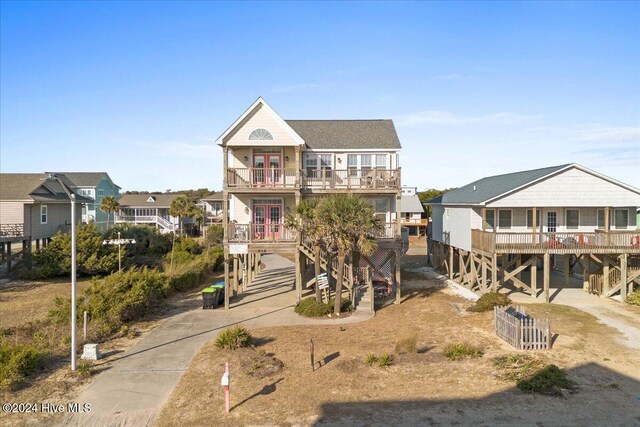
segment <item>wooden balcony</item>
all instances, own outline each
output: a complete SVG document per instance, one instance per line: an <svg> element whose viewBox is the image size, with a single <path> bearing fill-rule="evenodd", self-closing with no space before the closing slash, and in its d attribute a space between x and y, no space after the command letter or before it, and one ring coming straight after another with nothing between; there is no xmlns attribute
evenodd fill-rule
<svg viewBox="0 0 640 427"><path fill-rule="evenodd" d="M227 170L226 187L236 189L255 189L259 190L264 189L268 190L275 189L298 189L300 185L300 174L298 170L294 169L270 168L231 168Z"/></svg>
<svg viewBox="0 0 640 427"><path fill-rule="evenodd" d="M522 233L500 232L496 233L472 229L472 250L491 254L496 253L519 254L532 254L548 252L552 254L579 254L583 253L604 254L617 254L621 253L640 254L640 230L627 230L583 232L530 233Z"/></svg>
<svg viewBox="0 0 640 427"><path fill-rule="evenodd" d="M398 191L401 185L400 180L400 169L342 170L305 170L270 168L229 168L227 172L225 188L236 190L264 190L268 191L288 189L301 189L313 191L318 190L340 191L359 190L376 192L385 191Z"/></svg>
<svg viewBox="0 0 640 427"><path fill-rule="evenodd" d="M24 223L12 223L10 224L0 224L0 241L5 242L9 242L14 240L20 237L24 237Z"/></svg>
<svg viewBox="0 0 640 427"><path fill-rule="evenodd" d="M389 190L396 191L400 189L400 169L383 169L361 170L357 169L345 170L304 170L302 173L302 188L312 190L370 190L374 191Z"/></svg>
<svg viewBox="0 0 640 427"><path fill-rule="evenodd" d="M404 226L427 226L428 224L428 218L412 219L401 218L401 225Z"/></svg>
<svg viewBox="0 0 640 427"><path fill-rule="evenodd" d="M233 243L291 243L297 241L297 232L286 228L283 224L238 224L233 223L228 224L227 235L228 242Z"/></svg>

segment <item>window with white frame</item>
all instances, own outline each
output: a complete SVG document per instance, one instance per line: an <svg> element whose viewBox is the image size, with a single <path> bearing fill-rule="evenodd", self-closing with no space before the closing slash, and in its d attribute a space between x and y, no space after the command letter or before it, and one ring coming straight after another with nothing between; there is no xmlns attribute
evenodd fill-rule
<svg viewBox="0 0 640 427"><path fill-rule="evenodd" d="M511 229L512 223L512 211L510 210L499 210L498 213L498 228L501 229Z"/></svg>
<svg viewBox="0 0 640 427"><path fill-rule="evenodd" d="M389 198L372 198L372 203L374 211L374 216L376 216L382 223L386 223L387 219L387 214L389 211Z"/></svg>
<svg viewBox="0 0 640 427"><path fill-rule="evenodd" d="M526 226L529 230L533 228L533 209L528 209L526 212ZM541 216L541 211L540 209L536 209L536 228L539 227L542 221Z"/></svg>
<svg viewBox="0 0 640 427"><path fill-rule="evenodd" d="M316 154L310 153L305 155L305 168L307 172L307 176L312 177L319 177L324 170L324 176L330 176L333 168L333 154Z"/></svg>
<svg viewBox="0 0 640 427"><path fill-rule="evenodd" d="M250 133L248 140L272 140L274 139L272 134L267 130L263 128L259 128L254 130Z"/></svg>
<svg viewBox="0 0 640 427"><path fill-rule="evenodd" d="M100 189L97 190L97 195L99 196L103 196L104 194L104 190Z"/></svg>
<svg viewBox="0 0 640 427"><path fill-rule="evenodd" d="M376 168L379 169L387 169L387 157L389 157L385 154L377 154L375 155L376 161Z"/></svg>
<svg viewBox="0 0 640 427"><path fill-rule="evenodd" d="M567 209L565 212L565 220L566 228L569 229L578 229L579 227L579 209Z"/></svg>
<svg viewBox="0 0 640 427"><path fill-rule="evenodd" d="M48 209L47 205L41 205L40 214L40 218L41 224L47 224L48 220Z"/></svg>
<svg viewBox="0 0 640 427"><path fill-rule="evenodd" d="M629 225L629 209L614 209L614 227L617 229L627 229Z"/></svg>

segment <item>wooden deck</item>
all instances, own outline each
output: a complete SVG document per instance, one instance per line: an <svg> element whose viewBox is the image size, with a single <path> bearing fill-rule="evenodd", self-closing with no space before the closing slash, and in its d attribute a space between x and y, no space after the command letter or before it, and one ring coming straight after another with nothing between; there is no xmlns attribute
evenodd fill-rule
<svg viewBox="0 0 640 427"><path fill-rule="evenodd" d="M400 177L400 169L373 169L365 171L355 169L351 170L329 170L325 169L312 171L291 169L273 168L229 168L227 172L225 188L231 189L235 192L243 192L242 190L262 191L287 190L307 190L312 191L329 190L336 192L353 190L376 191L399 190L401 186Z"/></svg>
<svg viewBox="0 0 640 427"><path fill-rule="evenodd" d="M545 233L496 233L472 229L472 250L488 255L494 254L542 254L546 253L555 254L618 254L622 253L635 254L640 254L640 230L579 232Z"/></svg>

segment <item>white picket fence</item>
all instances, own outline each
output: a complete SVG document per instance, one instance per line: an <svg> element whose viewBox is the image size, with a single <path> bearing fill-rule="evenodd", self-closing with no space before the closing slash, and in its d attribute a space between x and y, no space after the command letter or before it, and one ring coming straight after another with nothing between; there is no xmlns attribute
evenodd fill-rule
<svg viewBox="0 0 640 427"><path fill-rule="evenodd" d="M535 319L525 314L523 307L494 307L494 314L495 334L516 348L522 350L530 350L549 349L551 345L550 321L547 319Z"/></svg>

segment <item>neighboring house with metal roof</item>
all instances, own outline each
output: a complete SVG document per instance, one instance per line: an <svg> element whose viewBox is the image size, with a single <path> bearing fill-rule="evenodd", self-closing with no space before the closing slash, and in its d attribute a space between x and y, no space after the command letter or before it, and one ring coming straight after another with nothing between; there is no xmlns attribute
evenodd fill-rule
<svg viewBox="0 0 640 427"><path fill-rule="evenodd" d="M608 273L611 255L637 257L640 253L640 236L637 230L637 210L640 205L640 190L577 164L566 164L557 166L500 175L483 178L427 202L433 209L432 231L429 237L431 254L435 264L444 266L451 274L454 270L453 251L464 257L474 255L476 261L491 264L497 269L496 259L484 259L483 256L507 255L512 258L524 258L537 269L537 258L542 253L554 266L564 256L566 277L572 273L578 259L583 267L591 262L592 254ZM585 289L606 294L617 288L609 282L608 274L597 283L585 283ZM474 262L466 261L463 269L470 268L475 272L468 274L462 273L466 280L475 274L477 286L480 267L476 270ZM529 287L516 277L510 278L515 285L535 294L535 284ZM586 266L588 277L592 271Z"/></svg>
<svg viewBox="0 0 640 427"><path fill-rule="evenodd" d="M178 231L180 224L179 218L169 214L169 210L172 202L183 194L148 194L123 194L119 200L120 208L115 217L115 222L119 223L142 224L153 225L162 232Z"/></svg>
<svg viewBox="0 0 640 427"><path fill-rule="evenodd" d="M108 213L100 210L102 199L109 196L119 199L121 187L115 184L106 172L59 172L71 180L78 190L79 194L92 198L95 202L84 204L82 208L82 221L86 223L95 222L99 229L105 229L108 223L113 225L114 221L115 213Z"/></svg>
<svg viewBox="0 0 640 427"><path fill-rule="evenodd" d="M0 242L3 262L7 256L11 255L11 242L21 242L24 250L29 251L34 240L38 249L59 231L66 232L70 230L71 218L71 209L69 197L60 183L49 174L43 173L1 173L0 178ZM75 195L77 204L94 202L92 199L80 195L72 181L64 175L58 175L66 186L68 191ZM76 214L76 221L80 224L81 216L81 210L79 205Z"/></svg>
<svg viewBox="0 0 640 427"><path fill-rule="evenodd" d="M379 259L385 266L376 266L376 277L386 274L389 281L398 282L399 270L392 267L396 249L395 244L401 237L401 189L399 158L401 145L392 120L283 120L262 98L258 98L215 142L223 149L223 200L225 212L222 216L225 223L225 246L227 250L247 250L247 254L265 251L295 253L298 244L295 232L285 229L283 220L287 212L292 212L302 199L337 193L359 193L372 204L376 215L384 225L381 239Z"/></svg>
<svg viewBox="0 0 640 427"><path fill-rule="evenodd" d="M409 236L414 236L418 237L422 236L426 236L426 230L428 222L428 218L426 218L424 208L417 194L417 187L402 186L401 209L401 225L408 228L409 232Z"/></svg>

